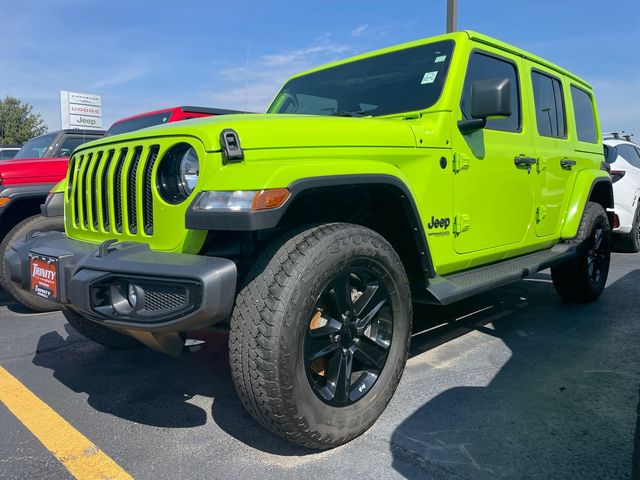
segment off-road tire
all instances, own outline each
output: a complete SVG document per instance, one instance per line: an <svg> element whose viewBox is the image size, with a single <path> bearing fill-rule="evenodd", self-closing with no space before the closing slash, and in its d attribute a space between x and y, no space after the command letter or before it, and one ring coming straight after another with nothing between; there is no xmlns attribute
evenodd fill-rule
<svg viewBox="0 0 640 480"><path fill-rule="evenodd" d="M246 409L262 425L296 444L315 449L329 449L345 443L365 432L383 412L395 391L405 366L410 338L412 314L410 291L404 268L397 254L384 238L372 230L353 224L333 223L297 229L270 244L260 255L248 273L237 299L232 316L229 342L231 371L238 396ZM372 262L384 275L384 285L388 292L393 314L393 335L386 362L376 382L362 398L347 406L331 406L321 400L312 389L305 368L303 346L311 312L325 286L341 272L347 271L362 260Z"/></svg>
<svg viewBox="0 0 640 480"><path fill-rule="evenodd" d="M557 292L563 299L574 302L586 303L596 300L604 289L607 280L610 262L611 246L611 230L607 215L602 205L592 202L588 202L585 208L577 237L566 242L576 244L577 250L577 256L571 260L551 268L553 284ZM596 279L589 271L590 259L593 259L593 268L598 268L600 272ZM597 237L597 232L601 232L601 237ZM592 256L591 252L595 252Z"/></svg>
<svg viewBox="0 0 640 480"><path fill-rule="evenodd" d="M105 327L85 318L74 311L63 307L62 312L69 324L82 336L94 342L102 345L108 348L119 350L129 349L140 345L139 341L132 337L115 331Z"/></svg>
<svg viewBox="0 0 640 480"><path fill-rule="evenodd" d="M0 284L17 302L34 311L43 312L55 311L60 309L59 305L18 287L9 279L9 272L6 271L3 259L9 250L12 243L18 240L26 240L29 234L36 231L42 232L55 231L64 231L64 221L62 216L50 217L46 217L42 215L36 215L27 218L20 222L11 229L0 243Z"/></svg>

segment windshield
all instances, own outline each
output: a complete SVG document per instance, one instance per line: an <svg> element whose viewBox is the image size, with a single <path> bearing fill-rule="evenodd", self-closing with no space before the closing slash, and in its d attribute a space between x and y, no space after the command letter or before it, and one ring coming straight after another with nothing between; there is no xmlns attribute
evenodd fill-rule
<svg viewBox="0 0 640 480"><path fill-rule="evenodd" d="M114 123L107 132L105 136L115 135L129 132L161 124L167 123L171 115L172 111L168 111L157 114L147 115Z"/></svg>
<svg viewBox="0 0 640 480"><path fill-rule="evenodd" d="M268 113L323 115L371 116L387 115L425 109L436 103L442 92L454 45L453 41L448 40L409 48L351 62L291 79L282 89L269 109Z"/></svg>
<svg viewBox="0 0 640 480"><path fill-rule="evenodd" d="M27 158L41 158L45 154L49 147L56 137L58 133L51 133L34 138L26 142L21 148L19 152L15 155L14 159Z"/></svg>

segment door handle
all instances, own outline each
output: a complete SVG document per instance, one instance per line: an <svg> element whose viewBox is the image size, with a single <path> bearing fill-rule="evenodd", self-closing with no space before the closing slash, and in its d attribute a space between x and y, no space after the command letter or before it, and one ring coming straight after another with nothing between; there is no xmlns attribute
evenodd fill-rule
<svg viewBox="0 0 640 480"><path fill-rule="evenodd" d="M537 159L532 157L518 156L514 158L514 163L517 168L522 169L528 170L530 172L533 165L537 164Z"/></svg>
<svg viewBox="0 0 640 480"><path fill-rule="evenodd" d="M571 170L573 166L575 166L577 162L575 160L565 159L561 159L560 162L561 168L567 170Z"/></svg>

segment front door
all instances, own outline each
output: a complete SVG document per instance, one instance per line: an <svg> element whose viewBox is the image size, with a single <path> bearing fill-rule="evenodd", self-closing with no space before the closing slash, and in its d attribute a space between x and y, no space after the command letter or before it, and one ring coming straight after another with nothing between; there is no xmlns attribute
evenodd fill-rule
<svg viewBox="0 0 640 480"><path fill-rule="evenodd" d="M522 85L520 79L522 60L517 57L511 57L487 47L486 51L475 50L470 56L461 99L462 118L469 119L471 83L476 80L509 78L511 82L511 97L512 113L509 117L489 119L485 128L465 135L455 129L453 136L456 155L454 162L454 246L457 253L469 253L521 242L529 230L534 213L534 199L535 159L530 130L526 121L527 103L522 101Z"/></svg>

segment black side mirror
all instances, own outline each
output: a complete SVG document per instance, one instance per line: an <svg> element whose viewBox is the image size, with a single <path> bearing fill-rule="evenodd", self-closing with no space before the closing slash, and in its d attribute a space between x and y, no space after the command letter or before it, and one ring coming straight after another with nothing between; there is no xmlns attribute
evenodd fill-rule
<svg viewBox="0 0 640 480"><path fill-rule="evenodd" d="M485 79L472 82L471 87L471 105L470 111L472 119L459 121L458 126L461 132L465 134L485 127L487 118L497 118L510 116L512 112L511 99L511 80L507 78L500 79Z"/></svg>

